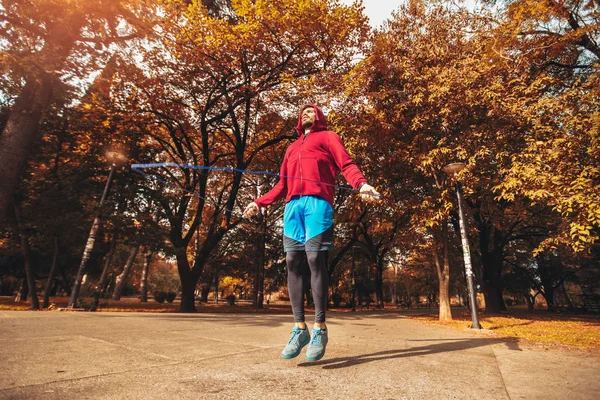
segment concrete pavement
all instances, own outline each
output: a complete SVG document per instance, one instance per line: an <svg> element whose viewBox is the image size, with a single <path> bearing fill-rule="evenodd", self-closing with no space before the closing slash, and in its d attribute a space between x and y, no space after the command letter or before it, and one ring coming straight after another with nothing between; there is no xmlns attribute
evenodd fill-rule
<svg viewBox="0 0 600 400"><path fill-rule="evenodd" d="M498 339L482 332L458 331L424 324L393 313L328 313L329 343L326 356L320 361L311 363L304 361L304 354L293 360L280 359L280 351L289 338L291 316L255 314L192 314L37 312L0 312L0 399L379 399L597 399L600 395L600 356L599 352L552 350Z"/></svg>

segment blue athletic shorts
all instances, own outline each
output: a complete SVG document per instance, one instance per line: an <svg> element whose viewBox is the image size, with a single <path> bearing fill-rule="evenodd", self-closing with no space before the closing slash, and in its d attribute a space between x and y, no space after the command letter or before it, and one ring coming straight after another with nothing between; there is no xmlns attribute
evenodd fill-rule
<svg viewBox="0 0 600 400"><path fill-rule="evenodd" d="M333 207L325 200L317 196L295 196L286 204L284 214L284 252L295 251L305 251L309 252L320 251L326 251L333 247Z"/></svg>

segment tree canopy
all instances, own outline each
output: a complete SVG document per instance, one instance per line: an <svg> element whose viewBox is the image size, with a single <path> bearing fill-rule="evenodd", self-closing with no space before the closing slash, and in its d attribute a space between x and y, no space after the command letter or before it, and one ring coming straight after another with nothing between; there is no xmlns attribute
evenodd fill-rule
<svg viewBox="0 0 600 400"><path fill-rule="evenodd" d="M129 269L147 268L135 262L136 254L159 257L165 282L171 270L163 265L174 262L180 282L182 311L194 311L197 298L205 298L208 288L226 285L231 292L252 290L257 306L266 290L275 291L285 285L280 239L282 204L272 205L257 222L241 219L241 209L273 186L286 148L294 139L298 106L315 101L327 111L329 123L373 186L380 190L384 199L373 205L363 205L340 177L336 194L336 248L328 259L333 293L350 303L357 292L362 299L374 295L380 307L391 300L410 304L423 296L440 305L440 315L450 318L450 298L466 299L455 187L462 182L476 284L490 313L506 309L506 299L529 301L541 294L550 308L571 302L583 307L599 301L598 271L600 224L599 74L600 4L596 1L485 0L473 11L454 1L413 0L402 6L376 31L368 26L361 0L348 6L337 0L226 1L150 0L89 2L65 0L41 1L4 1L0 9L0 196L2 288L11 294L26 277L33 295L44 277L52 287L71 288L93 217L102 216L102 226L87 269L93 293L104 293L116 278L128 280ZM128 166L114 170L115 180L102 207L97 206L108 176L107 151L124 152ZM446 164L463 161L467 168L454 177L443 172ZM132 171L129 164L160 164L164 166ZM347 282L353 275L360 278L353 290Z"/></svg>

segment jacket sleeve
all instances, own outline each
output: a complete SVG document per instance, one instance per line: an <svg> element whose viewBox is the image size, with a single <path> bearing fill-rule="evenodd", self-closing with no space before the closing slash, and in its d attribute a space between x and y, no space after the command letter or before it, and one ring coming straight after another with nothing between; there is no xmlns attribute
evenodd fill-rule
<svg viewBox="0 0 600 400"><path fill-rule="evenodd" d="M259 207L267 206L275 202L280 199L284 198L287 194L287 167L288 153L286 152L285 156L280 169L280 174L278 183L268 192L264 195L254 201Z"/></svg>
<svg viewBox="0 0 600 400"><path fill-rule="evenodd" d="M354 189L358 189L360 184L367 182L367 180L356 165L347 152L340 137L336 133L332 132L328 135L329 149L334 161L347 181Z"/></svg>

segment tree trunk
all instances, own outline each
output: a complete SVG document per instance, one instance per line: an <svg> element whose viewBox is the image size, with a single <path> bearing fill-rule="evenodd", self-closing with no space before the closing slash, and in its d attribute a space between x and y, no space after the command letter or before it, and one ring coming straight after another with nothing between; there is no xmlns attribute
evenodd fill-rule
<svg viewBox="0 0 600 400"><path fill-rule="evenodd" d="M391 286L392 303L396 306L400 305L399 304L398 293L397 281L398 267L395 263L393 267L394 269L394 277L393 282Z"/></svg>
<svg viewBox="0 0 600 400"><path fill-rule="evenodd" d="M442 225L441 240L441 246L443 254L443 265L438 254L438 250L439 246L437 244L434 252L434 257L439 285L439 321L448 321L453 320L450 305L449 291L450 275L450 271L448 249L449 244L448 241L448 228L447 224Z"/></svg>
<svg viewBox="0 0 600 400"><path fill-rule="evenodd" d="M213 232L209 233L202 245L198 250L195 255L193 268L190 268L190 264L187 258L187 246L190 241L181 240L178 233L172 232L171 236L172 238L171 242L174 244L177 261L178 270L182 287L180 309L181 312L197 312L195 305L195 297L196 287L202 273L205 265L211 253L217 246L227 231L226 227L226 222L222 220L223 226L219 227Z"/></svg>
<svg viewBox="0 0 600 400"><path fill-rule="evenodd" d="M149 248L145 256L145 260L143 268L140 289L140 302L148 302L148 286L147 282L148 280L149 266L150 266L153 254Z"/></svg>
<svg viewBox="0 0 600 400"><path fill-rule="evenodd" d="M483 288L485 303L486 313L498 313L507 310L503 297L502 269L503 263L502 231L489 226L485 223L479 224L480 230L480 250L482 255L483 273ZM490 251L490 237L493 233L493 247Z"/></svg>
<svg viewBox="0 0 600 400"><path fill-rule="evenodd" d="M197 312L195 305L195 290L198 280L197 276L194 280L193 275L190 270L189 276L181 276L182 292L181 297L180 312L187 313L193 313Z"/></svg>
<svg viewBox="0 0 600 400"><path fill-rule="evenodd" d="M208 301L208 296L210 292L210 287L211 289L210 283L208 283L200 289L200 301L203 303L207 303Z"/></svg>
<svg viewBox="0 0 600 400"><path fill-rule="evenodd" d="M258 258L255 270L254 284L253 303L256 308L262 309L264 304L264 280L266 241L266 232L267 222L264 218L261 225L261 234L260 239L258 245Z"/></svg>
<svg viewBox="0 0 600 400"><path fill-rule="evenodd" d="M262 257L258 260L255 271L254 284L253 302L256 308L263 309L264 297L263 293L264 285L264 266L263 259Z"/></svg>
<svg viewBox="0 0 600 400"><path fill-rule="evenodd" d="M53 284L55 280L57 269L58 260L59 248L58 236L54 236L54 245L55 249L51 268L49 274L44 294L43 300L43 304L42 308L48 308L49 304L49 300Z"/></svg>
<svg viewBox="0 0 600 400"><path fill-rule="evenodd" d="M20 212L16 204L14 204L14 211L16 219L24 258L26 277L27 281L28 289L31 299L31 310L39 310L40 306L39 301L37 295L35 277L33 269L31 262L31 254L29 242L23 230L21 219Z"/></svg>
<svg viewBox="0 0 600 400"><path fill-rule="evenodd" d="M548 286L544 285L544 289L542 292L542 294L547 304L547 311L548 311L552 312L556 310L555 303L555 291L554 287L551 282Z"/></svg>
<svg viewBox="0 0 600 400"><path fill-rule="evenodd" d="M507 309L503 299L501 280L498 273L486 269L484 272L484 283L483 287L484 291L485 305L486 313L490 313L493 314L508 310Z"/></svg>
<svg viewBox="0 0 600 400"><path fill-rule="evenodd" d="M564 285L564 279L559 286L557 288L557 293L560 295L561 299L561 303L565 305L568 311L574 311L574 308L575 309L567 291Z"/></svg>
<svg viewBox="0 0 600 400"><path fill-rule="evenodd" d="M108 283L108 279L110 267L116 250L118 237L117 233L114 233L112 237L109 251L106 256L104 263L102 272L97 287L97 291L104 292Z"/></svg>
<svg viewBox="0 0 600 400"><path fill-rule="evenodd" d="M94 289L93 296L93 304L89 311L96 311L98 307L100 299L106 292L108 288L109 278L109 274L108 272L112 263L117 245L117 240L118 236L116 232L114 232L111 241L111 245L109 250L104 261L103 269L98 283Z"/></svg>
<svg viewBox="0 0 600 400"><path fill-rule="evenodd" d="M19 183L21 175L26 165L29 154L37 136L39 125L44 111L48 106L52 92L50 84L44 82L41 77L29 76L25 85L11 110L10 115L5 127L0 136L0 225L5 219L15 191Z"/></svg>
<svg viewBox="0 0 600 400"><path fill-rule="evenodd" d="M112 298L115 300L120 300L125 284L127 278L129 274L140 247L140 244L136 244L131 250L127 261L124 267L123 271L116 279L115 287Z"/></svg>
<svg viewBox="0 0 600 400"><path fill-rule="evenodd" d="M182 290L181 295L180 312L187 313L193 313L197 312L195 305L195 291L200 275L196 270L191 269L187 257L186 247L176 247L175 251Z"/></svg>
<svg viewBox="0 0 600 400"><path fill-rule="evenodd" d="M31 254L29 242L27 237L22 233L20 233L20 237L25 263L25 267L28 290L30 296L31 302L31 310L39 310L40 306L36 288L35 276L31 262Z"/></svg>
<svg viewBox="0 0 600 400"><path fill-rule="evenodd" d="M61 275L63 288L64 288L66 295L70 297L71 295L71 286L68 280L68 277L66 273L64 268L58 264L58 268Z"/></svg>
<svg viewBox="0 0 600 400"><path fill-rule="evenodd" d="M17 302L26 301L29 293L29 287L27 282L27 278L26 277L21 280L21 284L15 297L14 301Z"/></svg>
<svg viewBox="0 0 600 400"><path fill-rule="evenodd" d="M380 309L384 309L383 286L383 261L379 259L376 265L375 287L376 293L376 299L377 305Z"/></svg>
<svg viewBox="0 0 600 400"><path fill-rule="evenodd" d="M525 298L528 310L530 312L534 310L534 302L535 300L531 294L526 291L525 293L524 291L523 297Z"/></svg>

